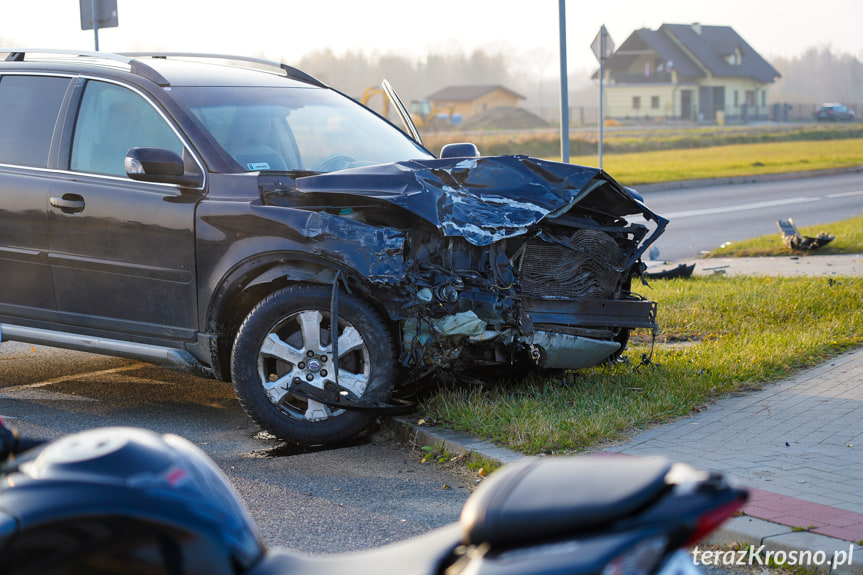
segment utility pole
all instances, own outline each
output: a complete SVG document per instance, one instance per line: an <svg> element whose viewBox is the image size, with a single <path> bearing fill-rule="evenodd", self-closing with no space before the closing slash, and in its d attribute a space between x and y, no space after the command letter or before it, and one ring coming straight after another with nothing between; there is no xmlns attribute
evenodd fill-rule
<svg viewBox="0 0 863 575"><path fill-rule="evenodd" d="M560 74L561 96L561 109L560 113L561 129L561 158L563 163L569 163L570 159L569 126L568 83L567 63L566 54L566 33L565 10L565 0L559 0L559 25L560 47Z"/></svg>

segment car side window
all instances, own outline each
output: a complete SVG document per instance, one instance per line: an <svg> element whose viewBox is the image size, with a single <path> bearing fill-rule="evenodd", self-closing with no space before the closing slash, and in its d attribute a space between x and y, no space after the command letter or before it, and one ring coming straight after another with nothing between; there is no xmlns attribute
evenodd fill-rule
<svg viewBox="0 0 863 575"><path fill-rule="evenodd" d="M70 80L60 77L21 76L7 75L0 78L0 157L0 163L37 167L47 167L52 136L62 102Z"/></svg>
<svg viewBox="0 0 863 575"><path fill-rule="evenodd" d="M168 149L183 157L183 144L164 119L149 102L133 91L114 84L90 80L86 85L77 119L72 147L70 166L71 170L110 175L125 176L125 157L129 149L136 147L154 147Z"/></svg>

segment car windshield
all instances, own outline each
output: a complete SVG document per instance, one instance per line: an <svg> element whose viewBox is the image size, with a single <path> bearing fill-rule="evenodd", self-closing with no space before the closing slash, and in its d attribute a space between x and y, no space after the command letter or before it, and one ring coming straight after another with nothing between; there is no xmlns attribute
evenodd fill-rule
<svg viewBox="0 0 863 575"><path fill-rule="evenodd" d="M402 132L367 109L334 91L323 89L257 87L174 87L175 96L203 125L218 143L246 171L299 171L328 172L354 167L414 159L425 159L433 157Z"/></svg>

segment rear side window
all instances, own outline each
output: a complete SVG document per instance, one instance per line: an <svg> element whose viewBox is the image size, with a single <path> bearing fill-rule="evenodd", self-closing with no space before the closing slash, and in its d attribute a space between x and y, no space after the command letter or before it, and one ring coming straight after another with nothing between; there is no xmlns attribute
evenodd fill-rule
<svg viewBox="0 0 863 575"><path fill-rule="evenodd" d="M129 149L135 147L153 147L169 149L182 157L183 144L165 121L149 102L134 92L123 87L99 81L89 81L85 89L76 125L71 158L71 170L119 176L126 176L124 162Z"/></svg>
<svg viewBox="0 0 863 575"><path fill-rule="evenodd" d="M69 78L6 75L0 78L0 136L0 163L38 167L47 167L52 136L62 102L69 82Z"/></svg>

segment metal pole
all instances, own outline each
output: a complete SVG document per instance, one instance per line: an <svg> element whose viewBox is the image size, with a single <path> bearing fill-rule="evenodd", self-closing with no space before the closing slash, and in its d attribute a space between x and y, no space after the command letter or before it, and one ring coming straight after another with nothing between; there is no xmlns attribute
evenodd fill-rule
<svg viewBox="0 0 863 575"><path fill-rule="evenodd" d="M603 170L603 137L604 115L604 97L603 93L604 73L606 30L603 24L600 31L600 68L599 72L600 86L599 126L598 150L599 162L599 169Z"/></svg>
<svg viewBox="0 0 863 575"><path fill-rule="evenodd" d="M99 52L98 27L99 18L98 11L98 4L97 0L92 0L92 11L93 25L95 45L95 51Z"/></svg>
<svg viewBox="0 0 863 575"><path fill-rule="evenodd" d="M559 0L559 25L560 47L560 73L561 95L561 110L560 114L561 124L561 158L563 163L569 163L570 159L569 128L568 83L567 71L566 48L565 0Z"/></svg>

